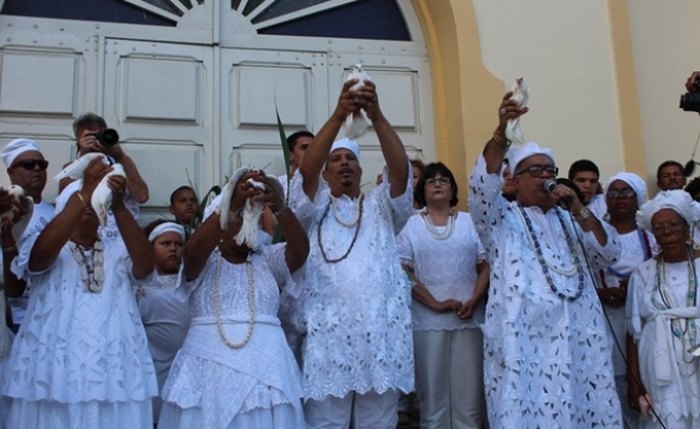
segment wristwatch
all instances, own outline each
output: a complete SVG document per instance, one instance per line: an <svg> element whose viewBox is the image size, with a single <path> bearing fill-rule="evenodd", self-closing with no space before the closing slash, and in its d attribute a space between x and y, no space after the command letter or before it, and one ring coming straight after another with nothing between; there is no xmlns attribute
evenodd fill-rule
<svg viewBox="0 0 700 429"><path fill-rule="evenodd" d="M583 207L578 214L578 215L573 216L579 220L583 220L584 221L592 217L592 213L587 207Z"/></svg>

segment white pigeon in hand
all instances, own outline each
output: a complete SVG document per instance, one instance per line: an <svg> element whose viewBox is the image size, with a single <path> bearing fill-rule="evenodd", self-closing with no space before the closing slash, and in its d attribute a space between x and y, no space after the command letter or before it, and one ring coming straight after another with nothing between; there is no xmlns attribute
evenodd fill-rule
<svg viewBox="0 0 700 429"><path fill-rule="evenodd" d="M346 137L353 140L363 136L366 132L370 124L370 121L364 109L359 109L347 117L345 125ZM347 81L356 79L359 81L349 89L352 92L356 91L363 86L365 81L371 81L370 77L364 70L361 64L356 64L346 80Z"/></svg>
<svg viewBox="0 0 700 429"><path fill-rule="evenodd" d="M91 199L91 205L99 220L101 225L105 226L107 223L108 212L111 206L112 198L112 192L108 185L109 177L117 175L127 178L125 172L121 164L112 164L112 170L103 177L93 192ZM67 166L53 178L56 182L65 178L78 179L82 179L85 171L93 159L99 158L105 165L109 165L109 161L106 155L98 152L86 154L80 157Z"/></svg>
<svg viewBox="0 0 700 429"><path fill-rule="evenodd" d="M512 95L510 99L517 102L518 106L522 108L526 106L529 99L529 92L523 77L517 77L514 85L511 89ZM506 139L515 144L520 145L524 144L525 140L521 125L520 124L520 117L508 120L505 133Z"/></svg>
<svg viewBox="0 0 700 429"><path fill-rule="evenodd" d="M11 185L9 189L6 190L10 195L14 197L14 206L0 215L0 224L5 225L11 225L11 233L16 243L17 242L28 225L33 213L34 204L32 196L26 196L23 188L18 185ZM22 218L15 222L15 217L20 211L21 198L26 197L28 203L27 212L22 217ZM6 189L0 184L1 191Z"/></svg>

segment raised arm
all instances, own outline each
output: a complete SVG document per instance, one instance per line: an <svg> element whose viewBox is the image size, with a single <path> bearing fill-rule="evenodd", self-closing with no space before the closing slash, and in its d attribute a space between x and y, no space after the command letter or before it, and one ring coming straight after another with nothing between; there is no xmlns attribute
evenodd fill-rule
<svg viewBox="0 0 700 429"><path fill-rule="evenodd" d="M138 224L124 204L124 195L128 180L122 176L110 176L108 183L113 195L111 208L117 225L124 241L127 251L132 261L132 274L138 279L146 277L153 272L154 264L154 256L147 238L143 231L139 228Z"/></svg>
<svg viewBox="0 0 700 429"><path fill-rule="evenodd" d="M277 179L265 176L261 176L258 180L263 181L266 185L266 189L262 196L262 200L266 203L272 213L276 215L279 224L286 241L285 254L285 258L288 269L292 273L302 267L306 260L309 252L309 241L306 232L292 210L285 205L284 191Z"/></svg>
<svg viewBox="0 0 700 429"><path fill-rule="evenodd" d="M224 235L232 237L236 235L242 226L242 220L241 213L247 199L259 193L255 188L247 184L244 179L251 176L245 175L238 182L231 197L229 213L221 213L217 210L205 220L189 239L183 249L183 268L186 281L191 281L198 277L205 265L208 258L217 245L221 242ZM220 224L220 216L229 216L228 230L222 230Z"/></svg>
<svg viewBox="0 0 700 429"><path fill-rule="evenodd" d="M502 162L509 147L509 143L505 136L506 125L509 119L515 119L528 112L528 107L520 107L517 102L510 99L512 92L510 91L503 96L498 110L499 118L499 123L491 138L487 142L484 148L483 154L486 162L487 173L492 174L497 174L501 171Z"/></svg>
<svg viewBox="0 0 700 429"><path fill-rule="evenodd" d="M306 152L303 161L300 166L300 172L304 178L303 185L304 191L313 202L318 187L320 174L323 167L327 160L330 149L339 131L348 115L357 109L357 105L355 101L355 94L349 90L357 81L351 80L344 83L336 108L333 113L316 135L313 143Z"/></svg>
<svg viewBox="0 0 700 429"><path fill-rule="evenodd" d="M51 266L58 256L60 251L69 240L85 211L90 209L89 205L94 189L105 174L109 171L110 167L104 165L100 159L94 159L89 165L84 174L82 189L74 193L68 200L64 209L53 218L40 234L31 251L28 267L32 271L41 271Z"/></svg>
<svg viewBox="0 0 700 429"><path fill-rule="evenodd" d="M367 113L379 140L383 155L388 169L390 184L390 195L393 199L404 193L406 189L408 172L408 158L406 154L405 149L399 137L385 117L382 112L379 105L375 84L370 81L365 81L363 86L354 93L357 100L357 104L363 108Z"/></svg>

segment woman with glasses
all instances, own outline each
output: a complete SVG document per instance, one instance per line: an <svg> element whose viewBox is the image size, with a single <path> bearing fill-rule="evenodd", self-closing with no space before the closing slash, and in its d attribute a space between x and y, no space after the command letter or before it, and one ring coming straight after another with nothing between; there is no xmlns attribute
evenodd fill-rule
<svg viewBox="0 0 700 429"><path fill-rule="evenodd" d="M636 350L633 343L628 344L625 323L625 308L628 280L633 271L643 262L651 257L655 242L652 234L639 228L635 218L636 211L646 200L646 186L642 178L633 173L620 172L610 178L606 186L605 200L607 208L606 220L618 232L622 249L620 258L617 262L599 271L600 278L597 287L597 293L603 305L612 329L611 339L613 340L613 363L616 385L623 415L623 423L626 428L637 428L639 416L636 398L633 402L628 399L628 385L630 390L638 393L638 383L632 378L628 381L626 359L636 360Z"/></svg>
<svg viewBox="0 0 700 429"><path fill-rule="evenodd" d="M484 251L469 214L455 210L457 202L457 185L451 172L443 163L431 163L425 167L415 189L416 200L426 208L412 216L397 239L399 256L414 282L412 290L413 300L412 311L417 395L419 399L421 428L481 428L485 422L485 406L482 369L482 336L479 326L483 321L485 296L488 283L488 270Z"/></svg>
<svg viewBox="0 0 700 429"><path fill-rule="evenodd" d="M647 394L640 393L637 399L643 415L647 417L644 427L687 428L700 427L700 333L700 308L697 301L699 261L700 252L690 244L690 227L696 217L692 199L689 194L681 190L661 191L655 198L641 207L637 215L640 225L645 229L652 232L661 250L659 254L641 264L631 276L629 281L626 310L628 325L638 349L638 365L630 359L631 370L640 377Z"/></svg>

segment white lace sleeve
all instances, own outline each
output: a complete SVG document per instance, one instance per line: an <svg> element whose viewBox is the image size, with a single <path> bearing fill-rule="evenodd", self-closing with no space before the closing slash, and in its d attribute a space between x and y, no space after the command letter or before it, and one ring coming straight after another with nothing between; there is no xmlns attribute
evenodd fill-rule
<svg viewBox="0 0 700 429"><path fill-rule="evenodd" d="M469 212L472 218L474 225L483 245L488 251L492 247L491 238L491 232L493 228L503 220L505 212L508 208L509 204L501 194L503 180L499 174L488 174L486 170L486 162L482 154L480 155L470 177L469 182L470 191L469 196Z"/></svg>
<svg viewBox="0 0 700 429"><path fill-rule="evenodd" d="M408 221L402 230L397 237L397 250L401 263L406 265L413 266L414 257L411 239L410 235L408 232L410 229L410 225L413 223L416 216L421 216L418 214L414 214Z"/></svg>
<svg viewBox="0 0 700 429"><path fill-rule="evenodd" d="M577 222L573 221L574 224L582 238L588 259L591 264L593 269L597 271L605 268L616 263L620 256L621 250L621 244L619 236L614 227L606 222L600 221L606 234L607 238L605 245L601 245L596 238L593 231L583 232Z"/></svg>
<svg viewBox="0 0 700 429"><path fill-rule="evenodd" d="M388 169L386 166L383 172L383 182L374 190L382 195L382 201L383 205L386 203L393 222L394 233L398 235L413 213L413 194L414 196L412 181L412 165L408 161L408 170L406 187L404 193L394 198L390 198L390 181Z"/></svg>

